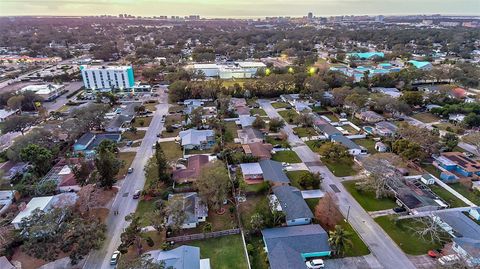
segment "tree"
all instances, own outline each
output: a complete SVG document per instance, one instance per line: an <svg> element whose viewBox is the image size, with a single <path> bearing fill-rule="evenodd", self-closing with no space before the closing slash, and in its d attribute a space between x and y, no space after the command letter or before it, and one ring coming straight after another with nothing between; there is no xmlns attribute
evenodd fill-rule
<svg viewBox="0 0 480 269"><path fill-rule="evenodd" d="M93 169L92 165L84 159L82 158L79 163L78 165L73 165L72 167L72 171L74 175L77 182L80 186L84 186L88 183L88 179Z"/></svg>
<svg viewBox="0 0 480 269"><path fill-rule="evenodd" d="M203 124L202 119L203 111L203 107L199 107L195 109L190 113L189 118L191 122L191 124L197 128L197 129L201 128Z"/></svg>
<svg viewBox="0 0 480 269"><path fill-rule="evenodd" d="M344 255L346 250L353 246L353 242L348 238L351 237L351 233L345 230L342 226L336 224L334 230L330 231L329 232L329 238L328 240L334 251L338 256L342 256Z"/></svg>
<svg viewBox="0 0 480 269"><path fill-rule="evenodd" d="M319 154L330 161L339 161L346 158L350 158L350 156L347 150L344 146L337 143L331 142L326 142L328 143L323 143L318 150Z"/></svg>
<svg viewBox="0 0 480 269"><path fill-rule="evenodd" d="M302 126L303 127L312 127L314 122L313 117L311 114L304 113L300 113L296 119L296 122L297 124Z"/></svg>
<svg viewBox="0 0 480 269"><path fill-rule="evenodd" d="M258 233L265 227L265 225L263 217L260 213L256 213L252 215L250 219L250 225L252 232L257 234Z"/></svg>
<svg viewBox="0 0 480 269"><path fill-rule="evenodd" d="M212 232L213 226L212 228L212 223L208 222L207 221L204 225L203 230L202 228L203 233L208 233Z"/></svg>
<svg viewBox="0 0 480 269"><path fill-rule="evenodd" d="M163 182L167 182L170 180L170 176L167 171L168 168L168 164L166 159L165 154L160 144L161 143L156 142L155 147L155 159L157 167L159 180Z"/></svg>
<svg viewBox="0 0 480 269"><path fill-rule="evenodd" d="M20 157L23 161L31 163L33 166L34 172L39 176L43 176L48 172L51 167L51 163L53 159L53 155L50 150L41 146L34 144L30 144L22 149L20 153Z"/></svg>
<svg viewBox="0 0 480 269"><path fill-rule="evenodd" d="M23 136L26 129L34 124L37 118L29 116L26 116L21 115L17 116L13 116L5 120L2 124L2 133L15 132L20 132Z"/></svg>
<svg viewBox="0 0 480 269"><path fill-rule="evenodd" d="M321 199L319 201L315 208L315 217L319 222L322 226L329 230L333 229L340 221L342 221L343 217L338 208L338 203L337 199L334 194L330 192L326 192L324 197Z"/></svg>
<svg viewBox="0 0 480 269"><path fill-rule="evenodd" d="M215 161L203 167L199 176L195 184L198 189L199 194L204 202L213 207L217 210L221 209L223 203L227 197L230 187L230 181L227 169L226 169L224 164L220 161Z"/></svg>
<svg viewBox="0 0 480 269"><path fill-rule="evenodd" d="M436 220L437 216L430 216L428 217L414 218L413 223L409 226L415 235L425 241L433 243L438 243L445 242L448 240L448 236L441 226L439 226Z"/></svg>
<svg viewBox="0 0 480 269"><path fill-rule="evenodd" d="M438 134L433 131L421 127L413 126L407 123L402 123L398 129L397 134L401 137L411 142L417 143L422 149L425 153L429 154L433 154L438 152L439 148L439 143Z"/></svg>
<svg viewBox="0 0 480 269"><path fill-rule="evenodd" d="M458 136L452 133L447 132L442 138L442 143L445 148L446 151L453 151L454 148L458 145L459 141L459 140Z"/></svg>
<svg viewBox="0 0 480 269"><path fill-rule="evenodd" d="M466 126L471 128L474 127L480 127L480 115L478 115L474 113L470 113L464 118L463 122Z"/></svg>
<svg viewBox="0 0 480 269"><path fill-rule="evenodd" d="M395 141L392 146L392 151L397 154L398 154L403 158L407 160L420 160L426 158L425 153L417 143L407 140L402 138Z"/></svg>
<svg viewBox="0 0 480 269"><path fill-rule="evenodd" d="M168 200L166 208L166 213L168 216L168 225L173 231L177 231L181 229L183 224L187 217L186 213L185 212L185 201L183 195L179 194L180 195L175 195L171 198Z"/></svg>
<svg viewBox="0 0 480 269"><path fill-rule="evenodd" d="M418 106L423 104L423 96L422 92L418 91L404 91L399 99L399 100L403 101L409 105L412 106Z"/></svg>
<svg viewBox="0 0 480 269"><path fill-rule="evenodd" d="M266 127L266 123L265 122L261 117L258 117L253 121L252 126L253 127L257 129L264 129Z"/></svg>
<svg viewBox="0 0 480 269"><path fill-rule="evenodd" d="M153 241L146 233L142 232L142 228L140 224L140 217L136 216L133 212L132 214L125 216L125 220L130 222L129 226L125 230L120 236L121 242L120 247L119 245L118 250L123 254L127 253L130 246L135 246L137 252L137 256L141 255L143 251L143 243L146 242L149 246L153 246Z"/></svg>
<svg viewBox="0 0 480 269"><path fill-rule="evenodd" d="M269 124L269 130L273 132L277 132L282 128L285 126L285 122L281 119L277 118L271 118Z"/></svg>
<svg viewBox="0 0 480 269"><path fill-rule="evenodd" d="M165 268L165 264L163 261L159 262L153 259L153 258L142 257L138 257L134 259L120 259L118 266L119 269L167 269L169 268Z"/></svg>
<svg viewBox="0 0 480 269"><path fill-rule="evenodd" d="M318 189L323 179L320 173L305 172L299 179L298 182L301 187L305 189Z"/></svg>
<svg viewBox="0 0 480 269"><path fill-rule="evenodd" d="M343 87L339 88L335 88L332 90L333 100L334 105L338 106L342 106L344 103L347 96L351 94L351 88L349 87Z"/></svg>
<svg viewBox="0 0 480 269"><path fill-rule="evenodd" d="M22 104L25 98L23 95L15 95L11 97L10 97L7 102L7 105L10 109L17 110L17 109L21 111L22 107Z"/></svg>
<svg viewBox="0 0 480 269"><path fill-rule="evenodd" d="M357 111L366 105L368 98L367 99L368 96L364 94L360 94L355 92L347 96L344 101L344 104L350 107L352 111L352 119L353 117Z"/></svg>
<svg viewBox="0 0 480 269"><path fill-rule="evenodd" d="M157 208L150 214L148 214L148 219L151 226L159 233L160 233L165 230L166 224L166 209L162 202L162 206L161 208ZM162 201L163 203L163 200L159 200Z"/></svg>
<svg viewBox="0 0 480 269"><path fill-rule="evenodd" d="M105 140L100 143L95 161L95 166L98 173L98 179L100 183L100 187L102 187L106 189L110 189L116 181L115 177L118 173L123 162L117 159L116 154L112 150L110 146L109 140Z"/></svg>
<svg viewBox="0 0 480 269"><path fill-rule="evenodd" d="M389 185L391 187L396 186L399 182L403 181L403 176L396 170L395 165L396 160L388 157L391 154L375 154L367 157L362 160L362 164L366 171L368 171L369 175L364 181L357 185L358 188L363 189L374 192L377 199L388 196L390 193Z"/></svg>
<svg viewBox="0 0 480 269"><path fill-rule="evenodd" d="M473 146L477 155L480 156L480 132L473 132L469 134L462 137L463 142L467 143Z"/></svg>

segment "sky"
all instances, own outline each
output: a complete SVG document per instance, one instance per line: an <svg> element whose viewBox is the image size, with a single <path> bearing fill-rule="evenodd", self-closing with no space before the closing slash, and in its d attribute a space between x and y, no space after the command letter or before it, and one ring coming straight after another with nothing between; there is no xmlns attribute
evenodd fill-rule
<svg viewBox="0 0 480 269"><path fill-rule="evenodd" d="M432 14L461 15L480 15L480 0L0 0L0 16L29 15L50 15L59 16L92 15L101 15L105 14L116 15L125 13L138 16L183 15L198 15L209 18L215 17L254 18L269 16L303 16L310 12L317 16L346 15L379 15Z"/></svg>

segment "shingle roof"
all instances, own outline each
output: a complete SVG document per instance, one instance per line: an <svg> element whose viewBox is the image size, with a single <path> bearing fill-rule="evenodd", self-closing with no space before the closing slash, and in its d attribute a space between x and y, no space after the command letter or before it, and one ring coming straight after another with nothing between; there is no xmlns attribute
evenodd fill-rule
<svg viewBox="0 0 480 269"><path fill-rule="evenodd" d="M151 257L157 261L165 261L165 268L182 269L200 269L200 248L198 247L188 246L184 245L171 250L165 251L156 250L148 252L151 256Z"/></svg>
<svg viewBox="0 0 480 269"><path fill-rule="evenodd" d="M86 132L88 133L83 134L76 142L75 144L86 145L88 145L94 138L95 136L96 135L90 132Z"/></svg>
<svg viewBox="0 0 480 269"><path fill-rule="evenodd" d="M262 230L263 238L268 250L269 261L271 269L294 269L305 268L305 262L301 254L331 251L328 242L328 236L325 230L319 225L300 225L298 226L293 226L277 228L274 228Z"/></svg>
<svg viewBox="0 0 480 269"><path fill-rule="evenodd" d="M207 141L207 138L215 135L215 132L212 130L204 130L188 129L190 130L182 131L179 134L179 135L182 141L182 146L187 145L199 145L203 142Z"/></svg>
<svg viewBox="0 0 480 269"><path fill-rule="evenodd" d="M256 143L243 144L242 146L246 154L250 154L253 156L258 157L262 159L270 159L271 157L271 151L274 147L270 144L266 144L258 142L254 142Z"/></svg>
<svg viewBox="0 0 480 269"><path fill-rule="evenodd" d="M274 193L278 200L283 212L285 213L287 221L291 220L309 218L313 218L313 214L303 198L300 190L294 187L284 185L286 186L276 186L272 188Z"/></svg>
<svg viewBox="0 0 480 269"><path fill-rule="evenodd" d="M453 238L453 241L469 254L471 256L475 259L476 259L480 258L480 240L466 237L457 237Z"/></svg>
<svg viewBox="0 0 480 269"><path fill-rule="evenodd" d="M208 209L206 205L202 203L200 198L196 192L190 192L186 193L173 194L169 195L169 200L176 196L180 196L183 200L183 209L186 214L186 218L184 224L194 223L198 223L199 217L204 217L208 216Z"/></svg>
<svg viewBox="0 0 480 269"><path fill-rule="evenodd" d="M209 156L205 155L195 155L188 158L188 162L187 167L186 169L180 169L173 171L173 179L177 181L183 179L188 179L192 180L197 178L199 175L202 167L209 162Z"/></svg>
<svg viewBox="0 0 480 269"><path fill-rule="evenodd" d="M336 135L331 138L332 142L333 141L341 144L347 148L350 149L361 149L361 147L348 138L342 135Z"/></svg>
<svg viewBox="0 0 480 269"><path fill-rule="evenodd" d="M261 167L263 172L263 176L264 180L269 181L281 183L289 183L290 181L286 175L283 170L282 164L279 162L271 160L260 160L259 163Z"/></svg>
<svg viewBox="0 0 480 269"><path fill-rule="evenodd" d="M457 211L453 212L439 212L434 214L439 217L453 229L456 233L460 234L464 237L469 237L480 241L480 226L468 217L461 212Z"/></svg>
<svg viewBox="0 0 480 269"><path fill-rule="evenodd" d="M263 173L262 169L259 163L242 163L240 165L242 172L244 175L261 174Z"/></svg>

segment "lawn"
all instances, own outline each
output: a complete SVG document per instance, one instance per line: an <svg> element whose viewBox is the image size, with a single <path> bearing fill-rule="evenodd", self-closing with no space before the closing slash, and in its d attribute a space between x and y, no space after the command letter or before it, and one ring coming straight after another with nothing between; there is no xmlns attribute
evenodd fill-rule
<svg viewBox="0 0 480 269"><path fill-rule="evenodd" d="M164 142L160 143L161 146L165 154L166 159L169 161L175 161L178 159L183 157L183 153L181 147L176 143L172 141L173 142Z"/></svg>
<svg viewBox="0 0 480 269"><path fill-rule="evenodd" d="M465 186L460 183L449 184L450 188L451 187L461 194L466 198L472 202L478 205L480 205L480 196L476 194Z"/></svg>
<svg viewBox="0 0 480 269"><path fill-rule="evenodd" d="M328 111L325 107L319 106L313 106L312 109L313 112L326 112Z"/></svg>
<svg viewBox="0 0 480 269"><path fill-rule="evenodd" d="M289 107L290 107L290 105L286 103L280 102L275 102L271 104L273 108L274 107L276 109L284 108Z"/></svg>
<svg viewBox="0 0 480 269"><path fill-rule="evenodd" d="M133 123L133 126L137 128L144 127L148 127L150 124L153 118L154 117L137 117Z"/></svg>
<svg viewBox="0 0 480 269"><path fill-rule="evenodd" d="M305 144L313 151L317 153L318 153L318 151L320 147L323 142L319 140L309 140L311 141L306 141Z"/></svg>
<svg viewBox="0 0 480 269"><path fill-rule="evenodd" d="M296 120L298 116L298 113L293 110L283 110L285 111L280 111L278 112L283 119L287 122L290 123L294 123Z"/></svg>
<svg viewBox="0 0 480 269"><path fill-rule="evenodd" d="M305 201L309 207L313 214L314 212L315 214L315 208L317 205L320 199L318 198L308 198L310 199L305 199Z"/></svg>
<svg viewBox="0 0 480 269"><path fill-rule="evenodd" d="M233 142L235 137L236 139L238 136L237 130L238 130L236 123L233 121L229 121L231 122L226 122L225 125L226 130L225 133L225 141L228 142Z"/></svg>
<svg viewBox="0 0 480 269"><path fill-rule="evenodd" d="M122 140L128 140L133 141L143 139L145 135L146 131L142 130L137 130L136 132L132 132L128 130L122 133Z"/></svg>
<svg viewBox="0 0 480 269"><path fill-rule="evenodd" d="M229 87L233 87L236 84L240 85L240 87L243 87L243 85L247 79L233 79L229 80L222 80L222 85L227 88Z"/></svg>
<svg viewBox="0 0 480 269"><path fill-rule="evenodd" d="M192 241L185 242L185 245L200 247L200 254L202 259L206 258L210 258L211 267L215 269L242 269L247 268L246 258L244 254L244 249L242 240L240 235L230 235L221 237L202 240Z"/></svg>
<svg viewBox="0 0 480 269"><path fill-rule="evenodd" d="M311 127L295 127L297 128L293 128L293 129L298 136L301 137L307 137L316 136L318 135L316 131Z"/></svg>
<svg viewBox="0 0 480 269"><path fill-rule="evenodd" d="M442 248L442 244L437 244L422 240L418 235L414 234L414 230L410 228L416 224L413 220L409 219L399 220L396 223L393 219L392 221L389 216L383 216L374 219L384 230L396 243L406 254L415 255L421 255L426 254L428 250Z"/></svg>
<svg viewBox="0 0 480 269"><path fill-rule="evenodd" d="M336 162L326 160L325 158L321 158L322 161L335 176L340 177L352 176L356 174L357 172L354 168L354 164L353 160L349 159L348 160L334 161Z"/></svg>
<svg viewBox="0 0 480 269"><path fill-rule="evenodd" d="M357 130L350 125L348 124L344 124L346 125L342 125L341 128L342 128L348 132L350 134L357 134L358 132Z"/></svg>
<svg viewBox="0 0 480 269"><path fill-rule="evenodd" d="M180 105L175 104L175 105L170 106L168 110L169 113L182 113L184 109L184 107Z"/></svg>
<svg viewBox="0 0 480 269"><path fill-rule="evenodd" d="M434 166L433 164L429 163L423 163L422 162L421 167L429 173L438 178L440 178L441 171Z"/></svg>
<svg viewBox="0 0 480 269"><path fill-rule="evenodd" d="M181 131L178 127L177 129L173 129L173 131L172 132L168 132L165 130L162 131L161 136L163 138L177 137L178 136L180 131Z"/></svg>
<svg viewBox="0 0 480 269"><path fill-rule="evenodd" d="M247 242L247 244L249 244L253 246L253 250L250 254L250 258L251 268L254 269L269 269L269 266L267 262L268 258L266 253L264 250L264 244L263 240L261 236L256 236L252 235Z"/></svg>
<svg viewBox="0 0 480 269"><path fill-rule="evenodd" d="M265 182L264 180L264 182L256 184L247 184L245 183L244 191L247 193L262 193L269 189L269 187L268 182Z"/></svg>
<svg viewBox="0 0 480 269"><path fill-rule="evenodd" d="M299 163L303 162L301 160L296 153L292 150L283 150L285 151L280 151L275 153L272 157L272 160L281 162L292 163Z"/></svg>
<svg viewBox="0 0 480 269"><path fill-rule="evenodd" d="M266 136L266 143L268 143L274 145L280 145L284 148L289 148L290 146L287 140L281 140L271 136Z"/></svg>
<svg viewBox="0 0 480 269"><path fill-rule="evenodd" d="M349 192L366 211L375 211L389 209L393 208L397 206L394 200L389 198L376 199L374 192L366 192L357 190L355 186L356 181L346 181L342 183Z"/></svg>
<svg viewBox="0 0 480 269"><path fill-rule="evenodd" d="M333 122L337 122L339 121L338 117L333 114L326 114L322 116L325 116Z"/></svg>
<svg viewBox="0 0 480 269"><path fill-rule="evenodd" d="M355 139L354 142L358 145L365 147L368 151L370 153L376 153L375 146L376 141L372 139L366 138L364 139Z"/></svg>
<svg viewBox="0 0 480 269"><path fill-rule="evenodd" d="M183 114L176 114L167 115L165 118L165 125L167 125L180 124L181 122L184 118L182 115Z"/></svg>
<svg viewBox="0 0 480 269"><path fill-rule="evenodd" d="M148 217L148 215L152 213L155 209L155 206L153 198L152 200L140 200L136 209L135 214L136 215L140 217L140 223L142 227L149 226L150 224Z"/></svg>
<svg viewBox="0 0 480 269"><path fill-rule="evenodd" d="M462 207L467 206L464 202L459 199L448 191L442 187L435 184L436 185L429 185L429 188L437 195L448 203L449 203L450 207Z"/></svg>
<svg viewBox="0 0 480 269"><path fill-rule="evenodd" d="M123 161L124 164L120 169L117 175L118 178L120 178L124 177L127 173L128 168L130 167L136 155L136 152L120 152L118 155L118 159L122 161Z"/></svg>
<svg viewBox="0 0 480 269"><path fill-rule="evenodd" d="M300 186L299 181L300 180L302 176L307 175L311 172L305 170L301 170L299 171L290 171L286 172L287 177L290 179L291 183L291 185L301 190L305 190L304 188ZM317 189L316 187L315 189Z"/></svg>
<svg viewBox="0 0 480 269"><path fill-rule="evenodd" d="M263 109L259 108L253 108L250 110L250 114L253 116L258 114L260 116L267 116L266 112Z"/></svg>
<svg viewBox="0 0 480 269"><path fill-rule="evenodd" d="M435 122L440 120L440 118L433 114L428 112L423 112L425 113L418 113L413 115L412 117L422 122L427 123Z"/></svg>
<svg viewBox="0 0 480 269"><path fill-rule="evenodd" d="M461 133L463 129L462 128L458 126L448 122L443 122L445 123L436 124L432 125L432 126L437 128L441 130L456 133Z"/></svg>
<svg viewBox="0 0 480 269"><path fill-rule="evenodd" d="M149 111L156 111L156 107L158 104L159 103L155 101L154 103L146 103L144 104L145 108Z"/></svg>
<svg viewBox="0 0 480 269"><path fill-rule="evenodd" d="M346 231L352 234L351 235L349 239L352 241L352 247L348 249L347 250L345 254L346 257L354 257L368 255L370 252L368 248L363 241L359 236L357 233L349 223L345 221L341 221L343 222L338 225L341 225L345 231Z"/></svg>

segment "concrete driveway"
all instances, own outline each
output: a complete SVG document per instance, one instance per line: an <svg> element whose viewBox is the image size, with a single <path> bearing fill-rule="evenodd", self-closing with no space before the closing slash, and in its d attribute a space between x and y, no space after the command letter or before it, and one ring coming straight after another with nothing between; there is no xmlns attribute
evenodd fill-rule
<svg viewBox="0 0 480 269"><path fill-rule="evenodd" d="M302 195L303 198L305 199L318 198L322 198L324 196L324 192L320 190L303 190L305 191L301 191Z"/></svg>

